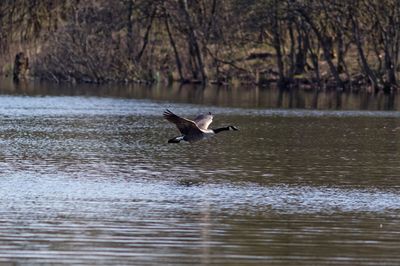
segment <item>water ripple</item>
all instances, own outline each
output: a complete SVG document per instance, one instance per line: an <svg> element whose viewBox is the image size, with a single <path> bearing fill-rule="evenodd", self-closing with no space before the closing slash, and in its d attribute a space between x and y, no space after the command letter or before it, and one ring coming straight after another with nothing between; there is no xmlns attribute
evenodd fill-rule
<svg viewBox="0 0 400 266"><path fill-rule="evenodd" d="M0 96L0 264L134 264L143 265L166 264L242 264L319 264L374 264L399 265L398 240L400 207L398 151L398 112L350 112L267 109L246 109L171 103L142 100L87 97L34 97ZM225 132L212 139L195 144L169 145L165 142L177 133L177 129L160 116L165 107L190 117L208 110L217 114L212 126L239 125L239 132Z"/></svg>

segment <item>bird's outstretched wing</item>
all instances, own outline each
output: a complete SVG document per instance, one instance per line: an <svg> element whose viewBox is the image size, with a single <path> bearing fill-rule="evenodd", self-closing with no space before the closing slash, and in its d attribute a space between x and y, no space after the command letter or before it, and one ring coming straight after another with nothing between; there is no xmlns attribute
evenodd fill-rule
<svg viewBox="0 0 400 266"><path fill-rule="evenodd" d="M166 109L163 114L163 117L170 122L174 123L177 127L180 132L184 135L200 133L201 132L200 130L194 121L178 116L171 112L170 110Z"/></svg>
<svg viewBox="0 0 400 266"><path fill-rule="evenodd" d="M212 122L213 121L213 117L210 112L209 114L204 115L200 115L195 118L194 121L199 128L203 130L207 130L209 126Z"/></svg>

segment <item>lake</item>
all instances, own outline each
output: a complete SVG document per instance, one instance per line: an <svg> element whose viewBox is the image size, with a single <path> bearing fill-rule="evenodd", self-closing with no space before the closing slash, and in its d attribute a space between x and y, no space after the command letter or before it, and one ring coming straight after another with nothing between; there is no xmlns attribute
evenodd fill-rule
<svg viewBox="0 0 400 266"><path fill-rule="evenodd" d="M72 87L65 85L34 83L14 85L7 81L1 81L0 90L0 264L159 265L380 265L400 265L400 259L400 152L400 106L396 97L387 95L340 94L333 92L280 92L272 89L174 88L117 85ZM179 115L193 117L200 113L212 112L215 116L212 126L236 125L241 131L224 132L213 138L195 143L168 144L166 140L179 134L174 126L162 118L162 112L167 108Z"/></svg>

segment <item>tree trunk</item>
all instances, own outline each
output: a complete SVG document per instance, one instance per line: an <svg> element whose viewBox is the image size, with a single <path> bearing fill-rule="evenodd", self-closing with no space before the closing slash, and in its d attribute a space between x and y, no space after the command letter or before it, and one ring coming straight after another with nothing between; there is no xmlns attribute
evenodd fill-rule
<svg viewBox="0 0 400 266"><path fill-rule="evenodd" d="M390 36L389 38L386 34L388 33L381 33L386 35L383 36L384 44L384 53L385 71L387 75L387 82L390 87L397 84L394 66L392 59L392 57L390 51L390 41L391 43Z"/></svg>
<svg viewBox="0 0 400 266"><path fill-rule="evenodd" d="M370 68L363 50L361 38L359 31L358 24L358 23L353 16L352 19L352 28L355 41L363 70L370 80L375 90L379 89L379 84L378 80L376 76Z"/></svg>
<svg viewBox="0 0 400 266"><path fill-rule="evenodd" d="M127 25L126 23L127 31L127 38L126 42L128 53L128 58L130 61L133 60L133 26L132 28L133 23L132 19L133 7L133 2L134 1L131 0L127 1Z"/></svg>
<svg viewBox="0 0 400 266"><path fill-rule="evenodd" d="M206 83L207 81L207 76L206 74L202 56L198 41L198 40L192 21L190 17L188 8L186 0L179 0L179 3L184 16L184 18L188 28L188 37L189 45L191 48L195 56L195 61L199 68L202 83Z"/></svg>
<svg viewBox="0 0 400 266"><path fill-rule="evenodd" d="M285 71L284 67L281 43L281 38L279 28L278 16L277 3L275 3L274 12L272 16L272 20L273 28L272 26L273 40L273 46L276 52L276 58L278 69L279 80L278 81L278 86L281 90L285 88Z"/></svg>
<svg viewBox="0 0 400 266"><path fill-rule="evenodd" d="M345 51L344 48L343 32L340 30L338 30L337 39L337 69L338 73L342 73L343 72L345 68L344 55Z"/></svg>
<svg viewBox="0 0 400 266"><path fill-rule="evenodd" d="M299 9L298 10L298 11L309 25L315 34L318 40L321 45L323 52L324 58L328 64L330 71L334 78L336 82L339 89L344 90L345 88L344 84L340 77L336 67L335 66L332 61L331 50L331 46L329 41L328 43L327 37L320 32L318 28L315 24L311 19L308 14L303 11L305 10Z"/></svg>
<svg viewBox="0 0 400 266"><path fill-rule="evenodd" d="M143 40L143 44L141 49L136 57L136 62L140 62L140 61L147 46L148 42L149 34L152 27L153 21L156 14L156 9L155 6L152 12L148 26L147 26L145 34Z"/></svg>
<svg viewBox="0 0 400 266"><path fill-rule="evenodd" d="M180 79L180 81L184 81L184 79L182 69L182 65L178 51L172 34L170 28L168 20L168 16L166 14L165 19L165 24L167 32L171 46L172 47L174 52L175 58L176 63Z"/></svg>

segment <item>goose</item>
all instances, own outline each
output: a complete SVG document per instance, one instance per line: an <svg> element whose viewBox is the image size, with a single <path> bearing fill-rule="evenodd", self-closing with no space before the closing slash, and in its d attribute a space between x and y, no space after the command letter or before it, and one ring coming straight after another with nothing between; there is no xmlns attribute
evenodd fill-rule
<svg viewBox="0 0 400 266"><path fill-rule="evenodd" d="M167 141L170 143L178 143L183 140L183 141L194 142L214 135L219 133L223 131L227 131L232 130L236 131L239 129L234 126L229 126L213 129L208 129L208 127L212 122L214 116L210 113L197 116L194 120L190 120L179 116L170 111L171 110L166 109L163 114L163 117L170 122L176 125L178 129L182 135L173 138Z"/></svg>

